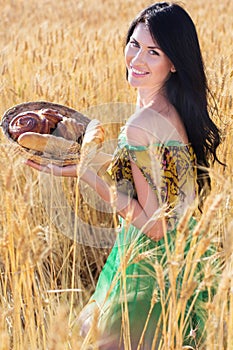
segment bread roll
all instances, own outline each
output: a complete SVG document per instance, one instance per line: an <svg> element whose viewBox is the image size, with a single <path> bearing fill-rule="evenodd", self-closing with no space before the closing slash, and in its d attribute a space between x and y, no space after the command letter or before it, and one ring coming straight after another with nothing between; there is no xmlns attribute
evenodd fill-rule
<svg viewBox="0 0 233 350"><path fill-rule="evenodd" d="M19 136L23 133L28 132L45 133L49 133L50 131L50 126L48 120L44 118L42 120L39 114L33 111L27 111L17 115L10 121L9 126L9 134L11 135L12 139L17 140Z"/></svg>
<svg viewBox="0 0 233 350"><path fill-rule="evenodd" d="M77 141L83 134L85 129L83 124L77 122L75 119L71 118L63 117L63 120L58 123L56 129L54 133L56 136L60 136L65 138L69 140Z"/></svg>
<svg viewBox="0 0 233 350"><path fill-rule="evenodd" d="M58 123L63 120L63 116L56 110L55 109L47 108L48 109L43 109L39 110L39 113L42 118L46 118L47 121L48 119L49 124L51 129L55 129Z"/></svg>

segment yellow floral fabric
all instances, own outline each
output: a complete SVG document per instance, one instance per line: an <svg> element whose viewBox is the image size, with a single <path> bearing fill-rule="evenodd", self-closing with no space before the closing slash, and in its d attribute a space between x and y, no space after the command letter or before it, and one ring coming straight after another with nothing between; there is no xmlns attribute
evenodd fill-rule
<svg viewBox="0 0 233 350"><path fill-rule="evenodd" d="M117 149L114 155L111 163L107 170L107 174L116 185L118 190L127 194L136 199L137 195L131 167L131 162L135 163L141 171L146 180L156 194L160 206L165 205L169 220L174 222L179 218L187 207L192 204L197 195L196 170L196 158L191 144L184 144L178 141L168 141L165 143L160 143L152 144L148 147L144 146L133 146L127 143L125 132L125 128L122 128Z"/></svg>

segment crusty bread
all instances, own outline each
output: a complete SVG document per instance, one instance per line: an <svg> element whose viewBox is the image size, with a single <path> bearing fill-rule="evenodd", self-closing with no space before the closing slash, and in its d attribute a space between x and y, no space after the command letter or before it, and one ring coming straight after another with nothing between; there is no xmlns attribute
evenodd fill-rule
<svg viewBox="0 0 233 350"><path fill-rule="evenodd" d="M95 147L100 148L102 145L104 141L105 136L104 129L101 124L99 120L95 119L91 120L87 127L85 132L83 141L82 145L82 149L83 151L89 148Z"/></svg>
<svg viewBox="0 0 233 350"><path fill-rule="evenodd" d="M59 156L69 154L74 154L80 152L80 145L76 142L68 140L62 137L58 137L53 135L47 134L40 134L32 132L27 132L20 135L18 139L18 143L22 146L32 150L51 154L55 156Z"/></svg>
<svg viewBox="0 0 233 350"><path fill-rule="evenodd" d="M82 136L83 136L85 128L83 124L79 123L74 119L65 117L63 117L63 120L58 123L55 131L54 132L55 135L58 136L62 137L69 140L76 141Z"/></svg>

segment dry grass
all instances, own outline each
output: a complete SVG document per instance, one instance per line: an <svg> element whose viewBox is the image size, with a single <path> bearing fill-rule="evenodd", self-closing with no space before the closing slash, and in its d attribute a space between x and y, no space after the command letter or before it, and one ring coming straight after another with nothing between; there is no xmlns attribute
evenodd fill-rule
<svg viewBox="0 0 233 350"><path fill-rule="evenodd" d="M1 134L0 218L0 350L12 349L16 350L27 349L33 350L96 349L95 345L91 347L79 337L76 321L78 312L93 291L97 278L109 251L109 243L106 248L90 247L79 243L82 238L92 239L88 224L81 234L81 238L73 239L77 224L77 210L83 221L103 229L111 225L111 215L103 214L95 209L100 206L97 199L88 204L79 195L78 188L73 180L55 179L38 174L25 166L22 160ZM7 1L0 0L1 17L0 26L0 110L1 114L13 105L28 101L45 100L68 105L94 117L99 117L104 123L124 121L124 112L130 110L135 98L135 92L128 87L124 79L123 40L129 22L135 13L151 2L139 0L98 1L98 7L95 0L70 1L52 0ZM204 264L202 277L199 288L218 288L213 301L210 296L206 311L210 317L206 325L207 343L194 344L195 349L222 349L231 350L233 346L233 302L232 298L233 278L232 274L233 224L232 176L233 172L232 150L233 120L232 98L233 84L233 26L232 22L233 4L231 0L222 0L221 4L208 0L187 1L183 2L197 24L210 85L219 107L219 115L215 118L223 134L223 142L218 155L228 166L225 171L217 165L212 169L213 189L212 194L192 239L190 253L184 258L183 248L186 235L187 216L180 225L176 249L168 258L171 263L166 274L171 283L168 310L164 310L163 317L169 320L168 328L164 330L164 343L159 349L180 349L183 343L182 330L186 325L184 306L195 287L192 277L201 255L205 253L210 242L214 240L224 263L222 267L214 265L210 259ZM180 299L174 283L181 264L186 264ZM154 270L163 291L162 265L156 265ZM115 138L118 130L110 129L110 137ZM181 327L174 327L179 317ZM117 102L124 102L120 111ZM164 296L161 291L160 298L164 304ZM107 102L105 108L99 106Z"/></svg>

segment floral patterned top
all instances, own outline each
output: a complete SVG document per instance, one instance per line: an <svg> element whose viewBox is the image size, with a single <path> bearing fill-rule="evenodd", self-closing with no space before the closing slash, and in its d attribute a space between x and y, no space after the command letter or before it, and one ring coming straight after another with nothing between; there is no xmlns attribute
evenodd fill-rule
<svg viewBox="0 0 233 350"><path fill-rule="evenodd" d="M122 127L118 140L118 146L113 156L113 159L107 170L107 178L116 185L118 190L123 192L136 199L137 197L131 166L131 162L135 163L141 171L146 180L156 194L158 202L161 207L165 205L166 209L169 226L173 227L176 222L182 215L187 207L192 204L197 196L197 185L196 158L191 144L184 144L179 141L174 141L170 140L164 143L156 143L149 146L135 146L128 144L125 133L125 127Z"/></svg>

